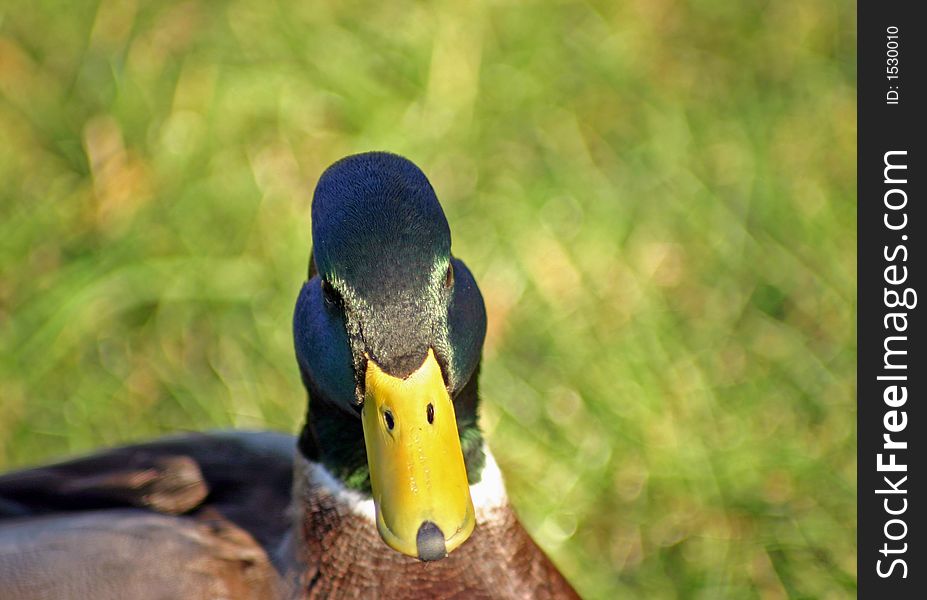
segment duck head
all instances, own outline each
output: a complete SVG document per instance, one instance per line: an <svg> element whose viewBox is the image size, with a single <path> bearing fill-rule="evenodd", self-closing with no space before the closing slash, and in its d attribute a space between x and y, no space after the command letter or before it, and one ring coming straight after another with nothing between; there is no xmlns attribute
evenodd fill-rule
<svg viewBox="0 0 927 600"><path fill-rule="evenodd" d="M390 548L422 560L440 560L469 537L476 523L468 485L478 479L482 463L482 441L476 425L476 382L486 324L484 301L466 265L452 256L448 223L428 179L411 161L392 154L376 152L345 157L328 168L317 183L312 206L312 252L308 279L300 293L294 317L294 336L297 359L310 399L307 422L300 437L300 450L308 459L319 461L348 487L373 497L379 534Z"/></svg>

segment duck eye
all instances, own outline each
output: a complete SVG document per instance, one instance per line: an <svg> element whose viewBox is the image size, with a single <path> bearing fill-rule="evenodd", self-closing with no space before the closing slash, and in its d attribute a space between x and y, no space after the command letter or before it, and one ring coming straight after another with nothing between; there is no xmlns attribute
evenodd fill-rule
<svg viewBox="0 0 927 600"><path fill-rule="evenodd" d="M329 281L323 279L322 284L323 298L330 304L336 305L341 303L341 297L339 293L332 285Z"/></svg>
<svg viewBox="0 0 927 600"><path fill-rule="evenodd" d="M426 416L429 424L433 424L434 420L434 407L432 403L429 403L426 408Z"/></svg>
<svg viewBox="0 0 927 600"><path fill-rule="evenodd" d="M390 410L386 410L384 413L384 419L387 426L388 430L392 431L395 425L394 418Z"/></svg>
<svg viewBox="0 0 927 600"><path fill-rule="evenodd" d="M448 267L446 274L445 281L445 288L449 289L453 286L454 282L454 275L453 266L451 262Z"/></svg>

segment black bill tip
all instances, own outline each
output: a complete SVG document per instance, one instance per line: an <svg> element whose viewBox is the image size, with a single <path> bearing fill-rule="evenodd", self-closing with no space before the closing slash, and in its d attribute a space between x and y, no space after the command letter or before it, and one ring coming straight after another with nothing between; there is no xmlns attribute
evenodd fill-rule
<svg viewBox="0 0 927 600"><path fill-rule="evenodd" d="M423 522L418 531L416 540L418 555L419 559L423 561L432 561L439 560L447 556L444 534L436 524L430 521Z"/></svg>

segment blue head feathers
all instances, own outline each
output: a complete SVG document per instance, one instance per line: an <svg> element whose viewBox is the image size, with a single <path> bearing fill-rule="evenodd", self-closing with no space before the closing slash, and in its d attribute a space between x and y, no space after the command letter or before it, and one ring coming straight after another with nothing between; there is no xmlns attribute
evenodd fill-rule
<svg viewBox="0 0 927 600"><path fill-rule="evenodd" d="M429 181L421 170L407 159L389 153L373 152L346 157L325 170L318 183L312 203L313 275L301 291L294 318L294 336L298 360L313 402L318 398L347 409L361 402L360 388L367 356L396 376L405 376L422 364L429 348L433 348L452 392L462 389L478 365L486 324L482 297L465 264L450 255L450 232L446 218Z"/></svg>
<svg viewBox="0 0 927 600"><path fill-rule="evenodd" d="M314 258L319 272L324 279L349 283L355 291L367 297L400 285L405 288L426 286L436 265L443 262L445 266L450 255L450 232L443 211L427 178L417 166L403 157L383 152L372 152L347 157L333 164L322 175L315 191L312 208L312 233ZM393 286L384 285L387 279L392 280Z"/></svg>

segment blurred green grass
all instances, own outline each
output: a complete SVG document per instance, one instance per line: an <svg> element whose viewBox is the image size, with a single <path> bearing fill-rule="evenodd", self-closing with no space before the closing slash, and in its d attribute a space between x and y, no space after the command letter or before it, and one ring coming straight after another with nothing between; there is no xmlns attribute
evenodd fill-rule
<svg viewBox="0 0 927 600"><path fill-rule="evenodd" d="M305 405L291 347L290 317L309 253L308 198L323 167L347 153L381 148L408 155L428 173L449 215L456 254L468 262L482 286L490 316L483 376L483 423L524 522L585 597L708 598L846 597L855 593L855 14L853 4L826 2L730 3L722 0L605 2L338 3L104 1L0 4L0 468L19 466L170 431L231 426L295 431Z"/></svg>

